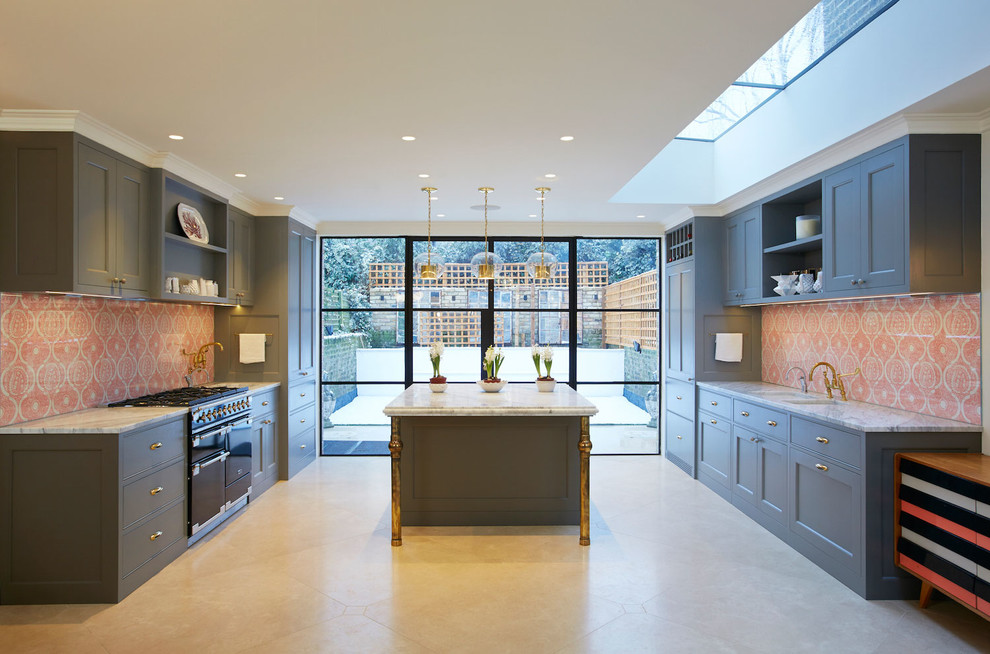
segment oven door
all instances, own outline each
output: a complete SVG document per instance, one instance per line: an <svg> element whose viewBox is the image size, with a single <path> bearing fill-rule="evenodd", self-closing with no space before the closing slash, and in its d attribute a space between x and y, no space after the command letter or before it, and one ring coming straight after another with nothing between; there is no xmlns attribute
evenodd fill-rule
<svg viewBox="0 0 990 654"><path fill-rule="evenodd" d="M252 467L252 449L251 418L244 418L230 425L228 436L228 445L229 455L225 463L225 476L227 489L226 500L229 503L235 502L248 492L251 482L250 474Z"/></svg>
<svg viewBox="0 0 990 654"><path fill-rule="evenodd" d="M191 436L190 445L189 460L191 464L205 461L214 457L220 453L227 451L227 434L229 430L229 426L219 426Z"/></svg>
<svg viewBox="0 0 990 654"><path fill-rule="evenodd" d="M194 535L208 523L225 511L225 468L224 463L228 456L227 451L222 451L213 456L191 465L190 474L190 490L189 505L190 523L189 536Z"/></svg>

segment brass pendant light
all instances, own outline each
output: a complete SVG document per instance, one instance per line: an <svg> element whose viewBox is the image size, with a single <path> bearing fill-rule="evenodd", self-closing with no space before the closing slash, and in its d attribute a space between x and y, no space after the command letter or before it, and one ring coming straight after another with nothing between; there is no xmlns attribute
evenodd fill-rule
<svg viewBox="0 0 990 654"><path fill-rule="evenodd" d="M495 189L491 187L479 187L479 191L484 193L484 250L473 257L470 263L473 275L479 279L494 279L500 275L504 264L502 258L493 252L489 251L488 244L487 228L488 194Z"/></svg>
<svg viewBox="0 0 990 654"><path fill-rule="evenodd" d="M558 267L558 262L556 256L545 251L544 232L544 212L545 196L551 189L548 187L538 187L534 190L540 192L540 220L541 230L539 251L529 256L526 262L526 269L529 276L535 280L549 280L553 278Z"/></svg>
<svg viewBox="0 0 990 654"><path fill-rule="evenodd" d="M431 232L432 202L433 197L432 193L438 190L434 187L424 187L420 189L428 194L428 224L427 247L427 251L416 256L413 261L414 278L425 280L438 280L443 276L445 269L445 261L442 256L432 251Z"/></svg>

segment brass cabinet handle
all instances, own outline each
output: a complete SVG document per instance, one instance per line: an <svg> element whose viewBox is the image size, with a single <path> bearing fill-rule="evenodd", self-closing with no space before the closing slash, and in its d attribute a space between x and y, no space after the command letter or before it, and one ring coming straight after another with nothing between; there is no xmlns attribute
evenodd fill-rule
<svg viewBox="0 0 990 654"><path fill-rule="evenodd" d="M262 404L262 406L267 406L269 405L269 401L263 401Z"/></svg>
<svg viewBox="0 0 990 654"><path fill-rule="evenodd" d="M676 438L680 440L681 439L682 439L684 438L680 435L677 435Z"/></svg>
<svg viewBox="0 0 990 654"><path fill-rule="evenodd" d="M156 532L150 535L150 540L153 541L157 540L159 538L163 535L163 531L156 531Z"/></svg>
<svg viewBox="0 0 990 654"><path fill-rule="evenodd" d="M711 401L711 405L713 406L717 406L718 404L718 402L716 401Z"/></svg>
<svg viewBox="0 0 990 654"><path fill-rule="evenodd" d="M772 420L768 420L770 421L767 421L767 425L772 427L776 427L777 426L777 422Z"/></svg>
<svg viewBox="0 0 990 654"><path fill-rule="evenodd" d="M756 438L755 436L749 438L750 441L755 443L757 439Z"/></svg>
<svg viewBox="0 0 990 654"><path fill-rule="evenodd" d="M710 420L711 424L717 424L717 420L713 419Z"/></svg>
<svg viewBox="0 0 990 654"><path fill-rule="evenodd" d="M676 398L677 400L681 400L683 399L681 395L677 395Z"/></svg>
<svg viewBox="0 0 990 654"><path fill-rule="evenodd" d="M164 446L162 442L156 442L152 444L151 443L150 448L151 450L155 450L159 449Z"/></svg>
<svg viewBox="0 0 990 654"><path fill-rule="evenodd" d="M741 416L745 417L749 417L750 415L750 413L746 411L742 411L741 414Z"/></svg>
<svg viewBox="0 0 990 654"><path fill-rule="evenodd" d="M819 436L815 438L818 443L825 444L829 443L829 439L825 437Z"/></svg>
<svg viewBox="0 0 990 654"><path fill-rule="evenodd" d="M303 376L307 376L309 373L305 371L304 372L300 372L300 375Z"/></svg>
<svg viewBox="0 0 990 654"><path fill-rule="evenodd" d="M306 447L306 445L305 444L301 444L300 447L300 449L305 449Z"/></svg>
<svg viewBox="0 0 990 654"><path fill-rule="evenodd" d="M815 464L816 469L823 471L828 471L828 466L823 464L817 463L819 464Z"/></svg>
<svg viewBox="0 0 990 654"><path fill-rule="evenodd" d="M158 494L164 490L164 489L161 485L157 487L150 490L150 494L153 496Z"/></svg>
<svg viewBox="0 0 990 654"><path fill-rule="evenodd" d="M304 423L307 421L304 419L300 419L300 423Z"/></svg>
<svg viewBox="0 0 990 654"><path fill-rule="evenodd" d="M306 393L300 393L300 397L305 397L306 395Z"/></svg>

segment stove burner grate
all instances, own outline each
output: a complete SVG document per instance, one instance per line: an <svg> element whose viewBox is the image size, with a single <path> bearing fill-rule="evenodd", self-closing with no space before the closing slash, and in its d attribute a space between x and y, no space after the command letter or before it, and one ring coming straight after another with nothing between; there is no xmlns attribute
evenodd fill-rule
<svg viewBox="0 0 990 654"><path fill-rule="evenodd" d="M108 404L109 407L141 407L172 406L179 407L186 406L190 407L246 391L246 387L237 387L219 386L217 387L196 387L178 388L158 393L142 396Z"/></svg>

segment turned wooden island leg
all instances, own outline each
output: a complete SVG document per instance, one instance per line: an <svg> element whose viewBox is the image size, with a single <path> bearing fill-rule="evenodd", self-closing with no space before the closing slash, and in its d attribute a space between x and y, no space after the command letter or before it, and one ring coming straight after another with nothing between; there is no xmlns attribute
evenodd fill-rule
<svg viewBox="0 0 990 654"><path fill-rule="evenodd" d="M589 525L590 505L590 452L592 448L590 437L590 417L584 416L581 421L579 446L580 454L580 531L579 544L583 546L590 546L590 529Z"/></svg>
<svg viewBox="0 0 990 654"><path fill-rule="evenodd" d="M400 462L402 446L400 435L400 419L396 417L391 417L391 438L389 444L389 449L391 453L391 511L392 533L391 546L396 547L402 545L401 534L401 516L400 493L401 488L400 477Z"/></svg>

